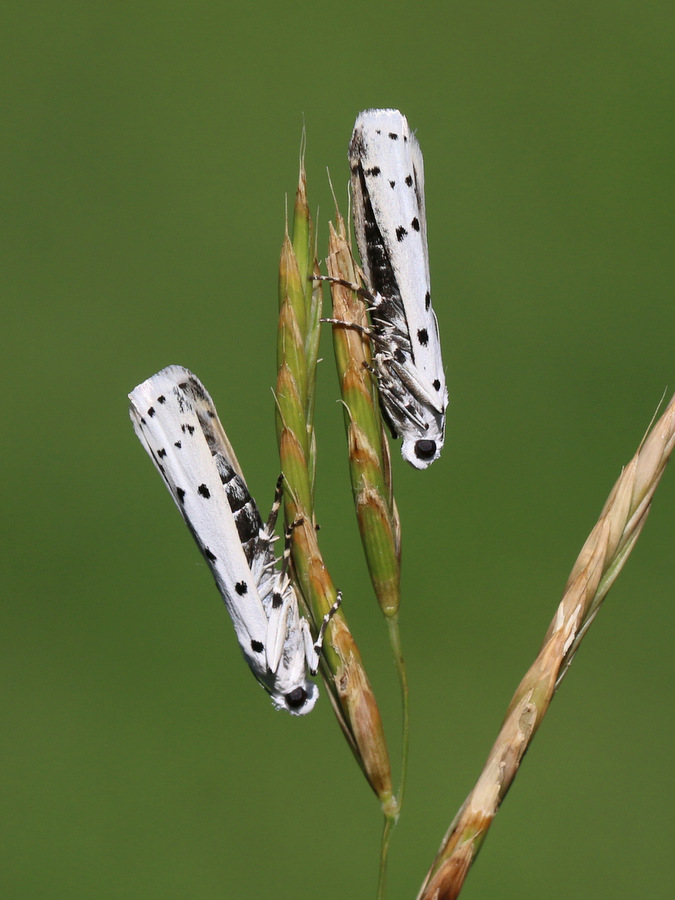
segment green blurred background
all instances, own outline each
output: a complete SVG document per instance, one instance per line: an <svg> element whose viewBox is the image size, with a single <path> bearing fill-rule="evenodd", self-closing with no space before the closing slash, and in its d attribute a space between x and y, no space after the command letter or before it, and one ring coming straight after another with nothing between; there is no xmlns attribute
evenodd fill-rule
<svg viewBox="0 0 675 900"><path fill-rule="evenodd" d="M344 204L348 175L346 150L355 114L370 106L397 106L406 113L424 148L432 279L452 397L444 458L424 474L405 467L395 449L395 483L404 536L403 636L412 693L412 735L408 800L391 848L390 899L413 898L449 822L477 777L514 689L538 649L576 555L623 464L631 457L665 389L675 389L673 274L675 10L671 2L356 3L66 2L4 5L1 15L3 335L2 685L0 894L8 898L374 897L381 821L376 803L350 756L325 697L303 722L274 712L239 656L231 626L206 568L128 422L126 394L167 363L186 364L207 383L262 508L268 510L278 469L273 422L276 285L285 200L295 189L302 122L306 123L310 204L317 210L322 255L332 203L326 167ZM640 543L588 635L512 788L462 896L468 898L673 897L675 818L672 799L675 472L667 472ZM384 628L368 584L353 521L336 380L327 332L318 396L319 494L322 546L381 703L395 761L400 750L398 695Z"/></svg>

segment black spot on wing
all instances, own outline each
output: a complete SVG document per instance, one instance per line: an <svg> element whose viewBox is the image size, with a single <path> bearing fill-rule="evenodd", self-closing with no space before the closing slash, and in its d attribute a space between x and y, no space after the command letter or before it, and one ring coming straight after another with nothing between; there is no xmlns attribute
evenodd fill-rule
<svg viewBox="0 0 675 900"><path fill-rule="evenodd" d="M399 139L399 135L397 133L393 132L389 132L388 136L390 139L395 141Z"/></svg>
<svg viewBox="0 0 675 900"><path fill-rule="evenodd" d="M416 217L412 219L411 226L412 227L414 231L419 232L420 230L420 225L419 221Z"/></svg>
<svg viewBox="0 0 675 900"><path fill-rule="evenodd" d="M157 399L157 401L159 404L163 404L166 402L166 398L164 395L160 395Z"/></svg>
<svg viewBox="0 0 675 900"><path fill-rule="evenodd" d="M405 237L406 237L408 233L406 229L402 226L398 226L396 229L396 235L398 242L402 242Z"/></svg>
<svg viewBox="0 0 675 900"><path fill-rule="evenodd" d="M185 495L186 493L184 489L177 486L176 490L176 494L180 503L184 502Z"/></svg>
<svg viewBox="0 0 675 900"><path fill-rule="evenodd" d="M435 379L432 383L434 388L438 391L440 390L441 386L439 379Z"/></svg>
<svg viewBox="0 0 675 900"><path fill-rule="evenodd" d="M389 181L389 182L391 189L394 189L396 184L396 182L394 181Z"/></svg>
<svg viewBox="0 0 675 900"><path fill-rule="evenodd" d="M203 550L205 557L211 562L215 562L217 559L216 555L207 547L204 547Z"/></svg>
<svg viewBox="0 0 675 900"><path fill-rule="evenodd" d="M154 407L150 406L147 413L150 418L154 417L155 413Z"/></svg>
<svg viewBox="0 0 675 900"><path fill-rule="evenodd" d="M248 592L248 588L245 582L241 581L235 584L235 589L236 593L240 596L244 596Z"/></svg>
<svg viewBox="0 0 675 900"><path fill-rule="evenodd" d="M275 591L272 597L272 608L277 609L282 606L283 601L283 597L280 593Z"/></svg>
<svg viewBox="0 0 675 900"><path fill-rule="evenodd" d="M397 347L394 351L393 355L396 361L400 363L404 363L406 358L405 353L401 349Z"/></svg>
<svg viewBox="0 0 675 900"><path fill-rule="evenodd" d="M429 311L431 304L430 292L428 290L425 295L425 311Z"/></svg>
<svg viewBox="0 0 675 900"><path fill-rule="evenodd" d="M252 640L251 643L251 649L256 653L262 653L264 649L264 645L260 641Z"/></svg>
<svg viewBox="0 0 675 900"><path fill-rule="evenodd" d="M162 458L166 457L167 453L166 449L162 448L157 451L158 458Z"/></svg>
<svg viewBox="0 0 675 900"><path fill-rule="evenodd" d="M408 187L411 187L413 184L413 180L411 175L407 175L405 179L405 182Z"/></svg>
<svg viewBox="0 0 675 900"><path fill-rule="evenodd" d="M365 172L366 177L375 177L381 175L381 169L376 166L369 169L366 169Z"/></svg>
<svg viewBox="0 0 675 900"><path fill-rule="evenodd" d="M182 443L179 439L178 441L174 442L174 446L178 449L181 449L182 447Z"/></svg>
<svg viewBox="0 0 675 900"><path fill-rule="evenodd" d="M427 347L429 338L427 329L423 328L418 330L417 335L420 345Z"/></svg>
<svg viewBox="0 0 675 900"><path fill-rule="evenodd" d="M201 484L198 488L197 491L202 497L206 499L210 499L211 495L209 489L205 484Z"/></svg>

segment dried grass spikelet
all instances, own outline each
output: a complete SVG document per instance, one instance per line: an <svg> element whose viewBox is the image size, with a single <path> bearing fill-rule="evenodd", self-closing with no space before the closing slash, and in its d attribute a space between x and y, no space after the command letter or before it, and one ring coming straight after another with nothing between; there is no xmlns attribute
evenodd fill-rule
<svg viewBox="0 0 675 900"><path fill-rule="evenodd" d="M385 616L392 617L398 613L400 602L400 523L393 495L389 446L379 410L377 382L372 372L372 358L365 303L348 287L335 281L331 285L333 316L340 324L333 324L333 338L337 369L343 402L349 454L349 465L356 514L367 564L377 599ZM354 284L357 273L347 238L344 220L336 208L336 228L331 222L327 266L329 277Z"/></svg>
<svg viewBox="0 0 675 900"><path fill-rule="evenodd" d="M314 427L314 394L319 343L322 287L313 278L318 272L311 219L307 203L304 165L301 158L299 185L297 190L292 238L286 233L281 251L279 285L278 376L276 389L277 431L284 484L285 515L287 524L294 523L292 558L294 576L316 628L335 602L337 593L318 546L314 509L316 446ZM394 801L388 752L378 707L357 646L349 630L341 607L332 619L326 633L322 652L321 671L340 725L358 762L386 813Z"/></svg>

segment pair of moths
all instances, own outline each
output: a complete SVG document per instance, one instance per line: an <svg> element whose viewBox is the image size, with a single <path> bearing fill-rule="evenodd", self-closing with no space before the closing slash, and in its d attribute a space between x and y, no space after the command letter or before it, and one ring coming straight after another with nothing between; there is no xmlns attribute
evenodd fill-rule
<svg viewBox="0 0 675 900"><path fill-rule="evenodd" d="M299 613L298 598L283 565L278 571L273 547L275 524L281 497L281 478L269 520L264 525L257 507L250 494L238 462L207 391L197 377L185 368L171 365L145 381L129 394L131 419L138 438L162 476L178 508L210 568L233 624L240 647L255 677L269 694L275 707L300 716L312 711L318 697L318 688L307 676L316 674L325 629L341 598L325 617L315 643L306 619Z"/></svg>
<svg viewBox="0 0 675 900"><path fill-rule="evenodd" d="M448 396L441 354L439 329L431 301L425 208L423 159L421 149L403 114L393 109L371 109L360 113L356 120L349 149L355 233L367 286L362 293L369 303L375 369L378 379L382 409L394 435L402 438L401 452L404 459L417 469L425 469L440 456L445 436L445 419Z"/></svg>

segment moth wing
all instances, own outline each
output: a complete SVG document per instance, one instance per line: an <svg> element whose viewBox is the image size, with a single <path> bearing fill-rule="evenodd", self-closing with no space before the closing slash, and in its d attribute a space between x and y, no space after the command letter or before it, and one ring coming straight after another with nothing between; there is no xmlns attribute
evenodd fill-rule
<svg viewBox="0 0 675 900"><path fill-rule="evenodd" d="M371 287L383 293L387 293L386 265L390 266L400 295L410 336L415 368L424 375L436 408L444 410L447 405L447 391L441 353L439 328L431 304L424 183L424 167L421 149L404 116L397 110L366 110L357 117L350 146L355 230L363 267ZM381 235L383 259L369 260L368 244L377 231ZM374 222L370 221L370 206Z"/></svg>
<svg viewBox="0 0 675 900"><path fill-rule="evenodd" d="M188 395L198 417L212 454L217 451L225 458L246 485L244 476L233 448L218 417L214 402L199 378L186 368L178 366L170 366L158 374L166 374L180 384L183 391Z"/></svg>
<svg viewBox="0 0 675 900"><path fill-rule="evenodd" d="M214 440L219 452L239 468L231 446L218 419L210 397L201 383L190 371L178 366L170 366L135 388L130 395L130 415L136 434L162 476L178 508L208 564L233 622L238 639L249 664L256 674L264 674L267 668L265 648L268 621L240 540L235 521L213 455ZM203 425L203 415L208 416L210 427L208 440Z"/></svg>

